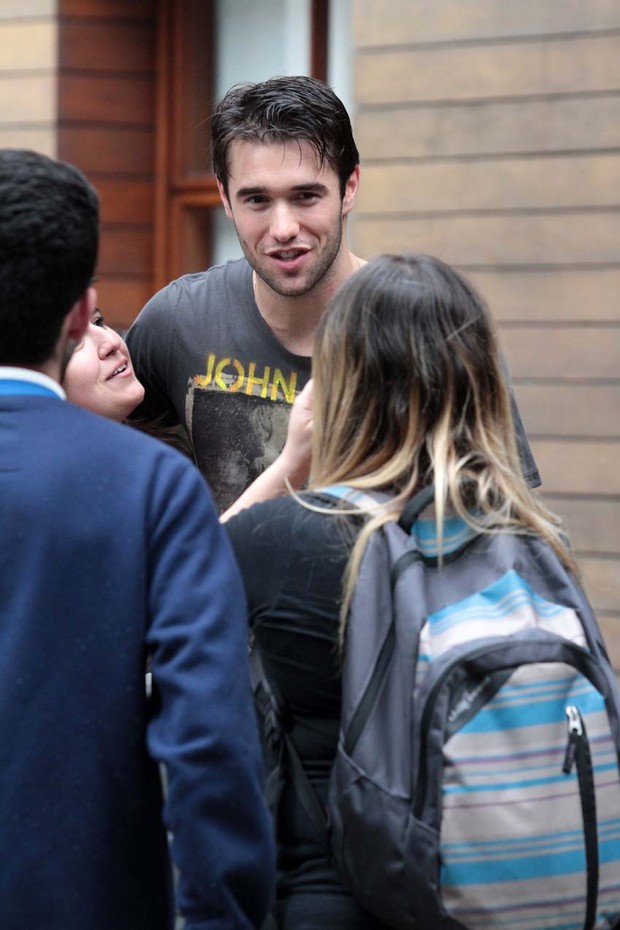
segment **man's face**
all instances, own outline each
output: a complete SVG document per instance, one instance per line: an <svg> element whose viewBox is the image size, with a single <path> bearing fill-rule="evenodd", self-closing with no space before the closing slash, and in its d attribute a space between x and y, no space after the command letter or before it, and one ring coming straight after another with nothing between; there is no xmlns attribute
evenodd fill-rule
<svg viewBox="0 0 620 930"><path fill-rule="evenodd" d="M337 273L343 238L343 218L352 208L358 184L358 170L351 175L342 199L338 175L329 165L319 166L315 152L307 142L263 144L238 140L232 143L229 155L229 174L228 197L220 190L227 215L233 220L245 257L256 273L275 293L287 297L305 295Z"/></svg>

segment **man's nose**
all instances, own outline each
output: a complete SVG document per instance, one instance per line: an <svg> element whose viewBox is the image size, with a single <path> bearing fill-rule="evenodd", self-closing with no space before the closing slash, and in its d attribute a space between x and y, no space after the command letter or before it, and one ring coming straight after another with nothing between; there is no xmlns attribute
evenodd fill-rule
<svg viewBox="0 0 620 930"><path fill-rule="evenodd" d="M299 231L299 224L294 210L289 204L276 204L273 209L271 218L270 229L271 236L281 242L287 242L296 237Z"/></svg>

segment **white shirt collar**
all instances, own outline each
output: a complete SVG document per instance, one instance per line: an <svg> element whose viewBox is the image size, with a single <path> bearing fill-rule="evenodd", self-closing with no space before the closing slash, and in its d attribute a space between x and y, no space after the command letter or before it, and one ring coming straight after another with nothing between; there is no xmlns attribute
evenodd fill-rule
<svg viewBox="0 0 620 930"><path fill-rule="evenodd" d="M50 377L39 371L19 367L3 366L0 365L0 379L5 380L15 380L28 382L37 384L50 390L59 396L62 400L66 400L66 395L60 384Z"/></svg>

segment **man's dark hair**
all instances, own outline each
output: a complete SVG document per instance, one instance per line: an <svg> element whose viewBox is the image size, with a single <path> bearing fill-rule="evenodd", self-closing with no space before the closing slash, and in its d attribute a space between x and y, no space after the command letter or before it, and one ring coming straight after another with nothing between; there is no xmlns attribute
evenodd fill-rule
<svg viewBox="0 0 620 930"><path fill-rule="evenodd" d="M211 151L214 172L228 197L228 156L230 145L236 140L263 143L308 142L315 151L321 166L326 163L334 169L340 180L341 195L344 196L346 182L359 162L359 154L354 140L349 116L342 102L325 82L306 76L285 76L272 78L260 83L246 83L234 85L218 104L211 121Z"/></svg>
<svg viewBox="0 0 620 930"><path fill-rule="evenodd" d="M92 279L98 251L99 201L95 191L77 168L32 151L13 149L0 149L0 364L41 365L52 356L64 319L77 299L86 291Z"/></svg>

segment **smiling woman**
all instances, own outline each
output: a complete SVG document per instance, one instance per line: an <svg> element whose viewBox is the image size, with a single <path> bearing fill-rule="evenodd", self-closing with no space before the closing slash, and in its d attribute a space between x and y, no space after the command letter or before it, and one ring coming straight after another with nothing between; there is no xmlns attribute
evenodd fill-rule
<svg viewBox="0 0 620 930"><path fill-rule="evenodd" d="M86 333L75 349L65 371L63 386L69 400L91 411L117 421L123 421L142 401L145 390L136 377L127 347L120 335L106 325L101 310L95 309Z"/></svg>

